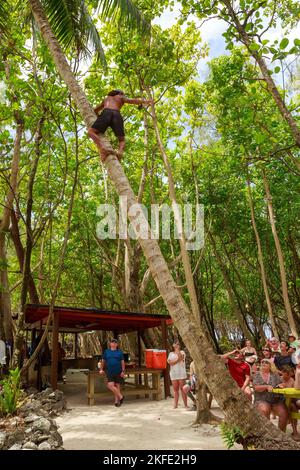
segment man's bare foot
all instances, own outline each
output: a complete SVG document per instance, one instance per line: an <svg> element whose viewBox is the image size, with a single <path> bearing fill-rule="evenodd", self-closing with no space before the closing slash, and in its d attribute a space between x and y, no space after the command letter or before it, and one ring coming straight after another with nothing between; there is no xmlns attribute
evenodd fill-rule
<svg viewBox="0 0 300 470"><path fill-rule="evenodd" d="M101 160L103 162L105 161L108 155L112 155L112 154L117 156L117 151L111 148L99 148L100 152Z"/></svg>
<svg viewBox="0 0 300 470"><path fill-rule="evenodd" d="M109 154L109 153L105 151L102 149L101 148L100 153L101 161L104 162Z"/></svg>

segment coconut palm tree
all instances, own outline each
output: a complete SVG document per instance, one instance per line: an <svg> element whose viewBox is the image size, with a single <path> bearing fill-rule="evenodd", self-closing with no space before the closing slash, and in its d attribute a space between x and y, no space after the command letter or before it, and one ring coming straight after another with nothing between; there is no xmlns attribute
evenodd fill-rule
<svg viewBox="0 0 300 470"><path fill-rule="evenodd" d="M245 443L260 449L296 449L300 447L290 437L284 434L266 419L257 413L241 391L232 380L221 361L215 353L200 325L196 323L192 313L184 301L178 290L156 240L150 238L150 226L148 239L139 238L139 242L143 250L154 280L170 314L173 318L183 340L198 366L203 378L213 395L224 412L229 423L238 427L244 438ZM36 22L41 33L49 48L58 71L68 88L88 128L95 119L95 115L83 91L77 82L56 37L50 25L40 0L28 0ZM110 154L104 162L111 179L120 195L127 196L128 210L136 203L136 199L121 165L114 154ZM143 214L142 209L139 213L129 217L132 222ZM106 145L110 144L106 140Z"/></svg>
<svg viewBox="0 0 300 470"><path fill-rule="evenodd" d="M18 12L22 10L22 17L26 23L32 23L34 34L39 33L40 28L35 25L33 11L40 6L45 13L53 32L65 54L76 57L93 55L105 67L106 63L100 37L84 0L42 0L37 5L26 0L18 0L17 4L9 0L0 0L0 40L4 41L4 46L7 45L7 57L11 52L11 46L10 27L13 23ZM121 24L124 23L128 26L145 32L150 28L142 15L131 0L97 0L92 3L95 10L103 20L117 21ZM0 336L11 341L13 332L7 274L4 268L0 274L0 283L3 288L0 294ZM5 255L5 244L10 218L10 208L14 202L11 194L16 194L16 187L10 186L8 190L7 198L10 203L6 205L6 210L0 220L0 258L6 266ZM14 156L20 155L15 150L12 165L12 175L17 175L19 170L19 159ZM21 127L19 127L17 135L19 135Z"/></svg>
<svg viewBox="0 0 300 470"><path fill-rule="evenodd" d="M58 40L65 53L72 51L77 55L86 56L93 55L96 60L100 60L104 66L106 66L105 57L99 34L84 0L41 0L40 3L46 15L53 32ZM131 0L95 0L93 6L95 11L103 21L114 21L120 24L125 24L129 27L136 28L142 31L146 31L150 28L143 16L135 5ZM9 27L10 11L15 11L10 0L1 0L0 5L0 34L9 35ZM15 6L16 11L23 10L26 23L32 19L33 7L29 0L19 0Z"/></svg>

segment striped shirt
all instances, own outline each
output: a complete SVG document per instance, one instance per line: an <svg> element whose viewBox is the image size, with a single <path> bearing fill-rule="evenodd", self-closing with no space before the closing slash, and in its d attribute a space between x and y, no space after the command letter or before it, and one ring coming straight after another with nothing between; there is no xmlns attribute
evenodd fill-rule
<svg viewBox="0 0 300 470"><path fill-rule="evenodd" d="M274 388L278 386L281 382L281 379L278 374L272 373L272 371L269 375L269 377L268 381L265 381L260 372L257 372L253 379L253 386L258 385L271 385L273 389ZM260 401L264 401L270 403L276 403L282 401L283 397L264 390L264 391L261 392L255 391L254 396L254 400L255 402Z"/></svg>

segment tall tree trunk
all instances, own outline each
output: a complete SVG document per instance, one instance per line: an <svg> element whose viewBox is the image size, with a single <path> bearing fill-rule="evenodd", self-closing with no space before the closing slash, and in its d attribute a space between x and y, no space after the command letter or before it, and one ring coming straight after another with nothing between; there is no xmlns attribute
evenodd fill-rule
<svg viewBox="0 0 300 470"><path fill-rule="evenodd" d="M257 344L262 341L266 342L266 337L261 324L259 320L256 315L254 310L252 314L248 306L245 308L246 312L245 312L243 307L246 303L249 304L251 303L248 296L248 286L243 280L241 276L239 271L235 265L229 252L224 241L220 237L220 243L229 263L229 268L227 269L224 262L224 267L227 277L230 288L234 295L236 300L237 307L244 319L247 319L247 315L251 316L254 328L255 328L254 332L249 328L247 320L245 322L249 330L248 337L253 337ZM245 294L245 303L239 294L237 288L237 283L234 283L231 278L228 274L228 270L232 271L233 274L237 277L238 283L242 290ZM237 249L239 245L235 245Z"/></svg>
<svg viewBox="0 0 300 470"><path fill-rule="evenodd" d="M40 157L40 144L42 137L42 127L44 118L40 118L35 136L35 157L32 162L29 177L28 186L26 214L25 220L26 230L26 246L22 269L23 278L21 291L20 306L20 310L18 318L15 343L14 348L14 360L19 362L20 364L22 351L22 346L24 339L24 325L25 309L29 284L32 279L31 272L31 257L33 245L33 235L31 219L33 203L33 187L39 161Z"/></svg>
<svg viewBox="0 0 300 470"><path fill-rule="evenodd" d="M192 312L196 322L200 323L200 311L195 287L194 280L189 257L186 245L186 241L184 232L182 228L182 220L179 220L180 215L177 214L176 207L178 206L177 201L174 180L170 163L161 138L154 104L152 104L151 109L152 119L157 141L163 160L165 168L167 172L168 178L169 195L174 211L174 219L179 235L179 241L181 257L184 269L186 281ZM148 87L147 91L149 98L153 98Z"/></svg>
<svg viewBox="0 0 300 470"><path fill-rule="evenodd" d="M272 201L272 198L267 178L264 170L262 173L264 186L265 188L267 205L269 214L271 227L277 253L280 272L281 283L282 291L282 295L289 326L293 335L298 339L298 334L289 299L288 291L288 287L285 266L285 262L283 253L277 231Z"/></svg>
<svg viewBox="0 0 300 470"><path fill-rule="evenodd" d="M234 313L237 319L244 336L247 338L251 333L251 332L245 320L243 315L235 301L234 296L226 267L224 262L217 248L215 240L212 234L209 231L209 236L212 245L213 251L218 261L223 277L226 289L228 293L230 303Z"/></svg>
<svg viewBox="0 0 300 470"><path fill-rule="evenodd" d="M227 6L228 13L232 20L240 37L241 42L244 43L248 50L250 55L255 59L260 69L269 90L282 116L287 123L295 140L296 145L300 148L300 129L298 128L296 120L293 118L292 114L286 106L282 98L266 64L264 59L257 51L253 51L250 47L251 43L253 42L243 26L240 22L232 6L231 0L223 0L223 3ZM298 169L300 168L300 163L296 161Z"/></svg>
<svg viewBox="0 0 300 470"><path fill-rule="evenodd" d="M160 133L156 112L154 103L152 104L151 111L152 119L158 146L160 150L168 177L169 196L173 206L174 212L174 217L179 235L179 241L181 257L185 275L186 282L192 313L196 323L200 325L201 319L203 319L203 315L200 311L190 260L186 245L186 241L185 234L182 227L182 221L178 219L178 215L176 209L178 207L174 180L171 165L167 154L164 147ZM203 395L199 394L197 405L197 423L215 423L215 416L209 411L207 400L203 399ZM205 388L197 363L195 364L200 390ZM148 87L147 91L149 98L153 98Z"/></svg>
<svg viewBox="0 0 300 470"><path fill-rule="evenodd" d="M202 375L215 398L224 412L229 422L239 427L246 436L245 442L262 449L299 449L300 446L270 423L267 419L258 414L231 378L222 362L214 352L212 347L206 337L201 328L196 322L178 290L156 240L152 239L149 228L147 239L138 238L154 279L170 314L174 320L182 338L195 361L199 366ZM50 49L59 72L70 84L70 92L88 126L94 120L95 116L83 92L77 84L75 79L52 32L46 17L38 0L30 0L30 4L36 20L44 38ZM127 196L128 210L136 203L136 199L122 168L115 155L111 154L105 160L106 168L120 196ZM129 218L134 223L136 216L130 214ZM140 219L144 212L140 211Z"/></svg>
<svg viewBox="0 0 300 470"><path fill-rule="evenodd" d="M15 210L12 210L11 215L11 235L14 245L18 260L20 271L23 272L23 269L25 253L20 236L18 221ZM29 297L31 303L35 304L39 303L39 298L35 283L32 275L30 272L29 276L28 287Z"/></svg>
<svg viewBox="0 0 300 470"><path fill-rule="evenodd" d="M267 305L273 336L279 337L276 325L271 302L269 294L267 282L267 278L264 263L262 249L260 237L258 232L256 224L254 207L251 188L249 179L247 179L248 195L248 199L250 207L251 213L251 220L254 233L257 245L259 265L260 265L261 277L263 285L264 292Z"/></svg>
<svg viewBox="0 0 300 470"><path fill-rule="evenodd" d="M20 158L21 140L23 132L24 124L19 112L15 111L16 133L14 144L13 158L11 164L11 172L8 184L9 185L4 208L0 224L0 331L1 339L8 340L12 343L13 339L13 327L11 313L11 305L7 269L6 244L6 236L8 232L10 223L11 213L13 209L13 203L16 193L18 184L19 164Z"/></svg>

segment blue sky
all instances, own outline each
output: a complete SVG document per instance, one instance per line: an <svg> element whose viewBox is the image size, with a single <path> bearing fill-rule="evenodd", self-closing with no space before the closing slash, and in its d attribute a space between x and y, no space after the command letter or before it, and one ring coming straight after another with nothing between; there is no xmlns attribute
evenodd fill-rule
<svg viewBox="0 0 300 470"><path fill-rule="evenodd" d="M220 20L212 19L202 25L200 30L203 43L207 43L209 46L209 55L206 59L200 60L199 67L199 73L200 79L202 81L207 73L207 62L214 57L216 57L229 52L225 50L225 42L222 34L226 29L226 23ZM178 4L173 7L173 12L168 9L158 18L154 20L154 23L159 24L163 29L168 28L174 24L180 13L179 4ZM198 25L199 21L194 17L191 17Z"/></svg>

